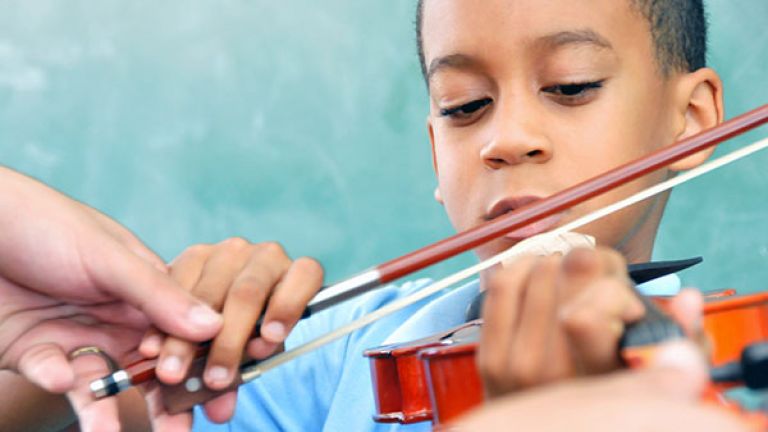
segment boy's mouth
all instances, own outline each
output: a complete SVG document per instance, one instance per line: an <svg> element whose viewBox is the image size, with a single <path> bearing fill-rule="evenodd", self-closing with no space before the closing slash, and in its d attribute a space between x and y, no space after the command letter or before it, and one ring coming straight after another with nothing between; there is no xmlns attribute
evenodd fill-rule
<svg viewBox="0 0 768 432"><path fill-rule="evenodd" d="M504 235L505 238L517 241L548 231L556 226L563 218L566 213L558 213L528 225L515 230ZM483 219L490 220L497 218L531 203L544 198L537 196L521 196L501 199L494 204Z"/></svg>

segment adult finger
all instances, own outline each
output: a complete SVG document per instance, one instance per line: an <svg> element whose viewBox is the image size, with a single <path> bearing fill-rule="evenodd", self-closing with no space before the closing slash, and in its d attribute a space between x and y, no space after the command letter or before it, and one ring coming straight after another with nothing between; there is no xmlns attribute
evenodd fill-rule
<svg viewBox="0 0 768 432"><path fill-rule="evenodd" d="M170 277L182 286L182 288L191 292L199 280L205 264L213 250L213 246L205 244L200 244L188 248L172 261L169 270ZM166 340L174 337L165 338L167 337L154 327L148 330L139 346L139 350L144 356L153 358L159 356Z"/></svg>
<svg viewBox="0 0 768 432"><path fill-rule="evenodd" d="M190 340L199 341L211 338L220 329L222 322L221 316L200 300L193 297L168 276L120 245L110 244L95 248L84 256L83 263L89 276L96 286L118 298L127 302L144 312L155 325L165 332Z"/></svg>
<svg viewBox="0 0 768 432"><path fill-rule="evenodd" d="M687 288L682 290L670 301L668 311L675 321L682 326L686 334L691 337L698 337L702 331L702 324L704 301L702 294L697 289Z"/></svg>
<svg viewBox="0 0 768 432"><path fill-rule="evenodd" d="M100 211L85 204L79 203L102 227L129 250L149 263L162 272L166 272L167 268L164 261L140 240L135 234Z"/></svg>
<svg viewBox="0 0 768 432"><path fill-rule="evenodd" d="M692 342L685 340L676 340L661 345L655 356L651 359L650 368L656 370L665 370L676 371L682 374L675 381L675 383L669 382L666 391L682 397L698 398L708 381L708 367L704 355Z"/></svg>
<svg viewBox="0 0 768 432"><path fill-rule="evenodd" d="M638 371L627 371L593 378L573 380L558 384L542 387L488 404L467 416L455 427L459 430L506 431L513 419L518 430L613 431L617 430L638 431L667 431L688 430L693 422L697 425L696 430L719 430L740 431L745 429L725 426L735 426L734 418L724 415L726 411L710 410L698 402L699 395L706 378L700 374L703 362L689 342L661 346L657 364L651 368ZM553 406L559 407L558 415L550 416ZM709 424L716 425L723 429L710 429ZM649 416L647 412L654 412L660 415Z"/></svg>
<svg viewBox="0 0 768 432"><path fill-rule="evenodd" d="M65 354L62 350L60 346L54 343L40 343L27 350L20 358L18 362L17 368L20 373L32 382L44 389L52 393L62 393L71 389L75 383L75 376Z"/></svg>
<svg viewBox="0 0 768 432"><path fill-rule="evenodd" d="M93 354L87 354L74 358L71 362L76 378L76 385L71 391L67 392L67 396L78 417L80 429L84 432L95 431L120 431L120 426L119 412L116 398L107 398L99 400L94 399L90 391L89 383L110 373L110 369L104 358Z"/></svg>
<svg viewBox="0 0 768 432"><path fill-rule="evenodd" d="M116 359L121 359L134 347L140 332L126 328L94 323L89 317L74 316L69 318L49 319L26 331L20 339L10 345L6 354L10 368L18 371L32 382L49 391L59 393L70 390L75 384L75 374L65 354L79 347L90 345L99 347Z"/></svg>

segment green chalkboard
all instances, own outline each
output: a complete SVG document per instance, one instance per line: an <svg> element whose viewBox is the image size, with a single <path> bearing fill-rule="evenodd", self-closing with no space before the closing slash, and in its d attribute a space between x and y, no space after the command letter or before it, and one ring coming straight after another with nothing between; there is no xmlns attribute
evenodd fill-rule
<svg viewBox="0 0 768 432"><path fill-rule="evenodd" d="M440 206L431 197L435 185L425 127L427 101L417 62L413 36L414 1L298 0L283 2L260 0L67 0L0 0L0 162L32 175L104 211L126 224L168 260L192 243L219 241L234 234L253 240L280 240L293 256L317 256L334 280L443 237L452 232ZM768 155L762 155L680 189L673 196L657 248L659 259L703 255L707 263L686 273L687 282L708 289L731 285L753 291L768 289L768 174ZM724 75L729 116L768 102L768 3L764 0L708 1L712 31L710 63ZM768 132L763 129L728 146L743 144Z"/></svg>

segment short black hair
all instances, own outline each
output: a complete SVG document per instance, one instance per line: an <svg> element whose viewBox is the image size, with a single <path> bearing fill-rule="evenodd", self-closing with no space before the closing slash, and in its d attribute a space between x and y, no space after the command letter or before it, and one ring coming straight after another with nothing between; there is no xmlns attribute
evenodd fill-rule
<svg viewBox="0 0 768 432"><path fill-rule="evenodd" d="M628 0L636 11L640 12L650 25L650 30L656 53L656 58L662 74L666 76L672 71L694 71L706 66L707 36L707 22L704 8L703 0ZM422 32L424 0L418 0L416 16L416 32L418 53L422 70L425 77L427 72L424 54Z"/></svg>

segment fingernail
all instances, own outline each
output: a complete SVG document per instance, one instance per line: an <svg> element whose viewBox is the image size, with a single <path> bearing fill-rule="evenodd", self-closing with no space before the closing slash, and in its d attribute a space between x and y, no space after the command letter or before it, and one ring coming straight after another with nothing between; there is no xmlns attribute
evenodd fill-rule
<svg viewBox="0 0 768 432"><path fill-rule="evenodd" d="M214 366L206 369L206 382L213 384L228 384L230 381L230 373L228 369L222 366Z"/></svg>
<svg viewBox="0 0 768 432"><path fill-rule="evenodd" d="M172 355L164 358L160 364L160 368L167 373L176 374L180 373L181 369L181 359L177 356Z"/></svg>
<svg viewBox="0 0 768 432"><path fill-rule="evenodd" d="M218 324L221 322L221 316L212 309L205 305L199 304L190 308L188 315L189 320L196 326L208 328Z"/></svg>
<svg viewBox="0 0 768 432"><path fill-rule="evenodd" d="M141 343L140 350L152 353L159 353L163 339L158 335L152 335L145 338L143 342Z"/></svg>
<svg viewBox="0 0 768 432"><path fill-rule="evenodd" d="M286 330L285 326L281 322L273 321L268 323L261 328L261 335L267 339L274 342L279 342L283 341L286 336Z"/></svg>
<svg viewBox="0 0 768 432"><path fill-rule="evenodd" d="M653 365L657 367L668 368L672 368L685 371L690 371L699 369L704 367L702 355L697 350L690 342L680 341L676 341L665 344L661 347L659 352L654 356Z"/></svg>

